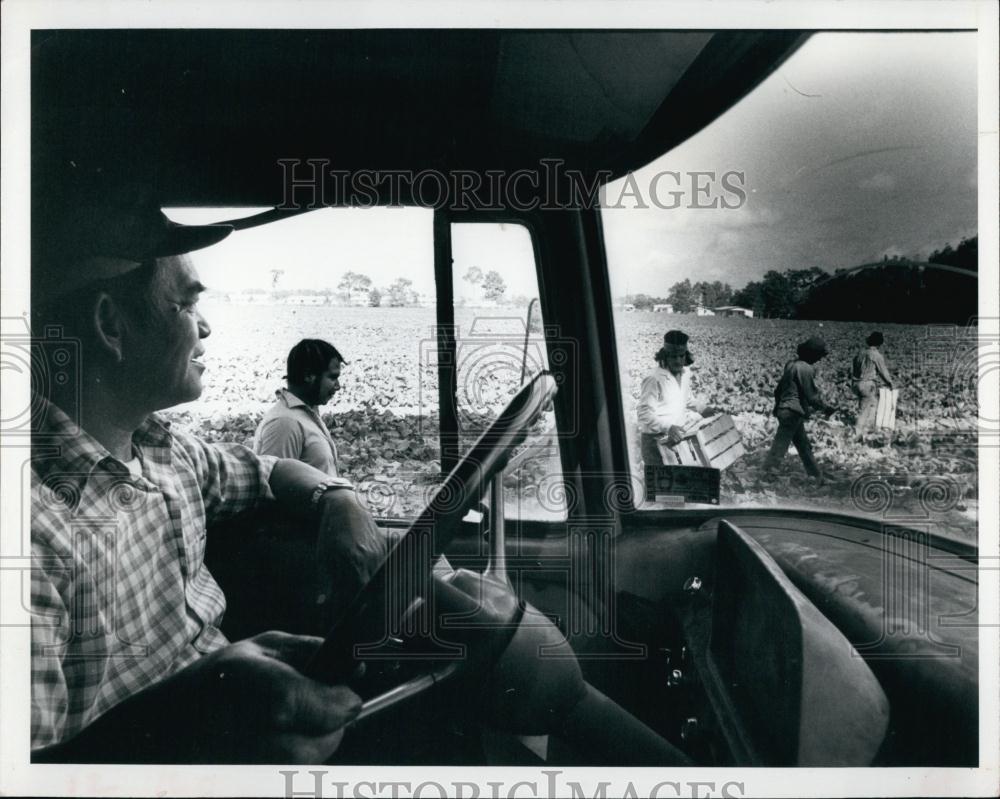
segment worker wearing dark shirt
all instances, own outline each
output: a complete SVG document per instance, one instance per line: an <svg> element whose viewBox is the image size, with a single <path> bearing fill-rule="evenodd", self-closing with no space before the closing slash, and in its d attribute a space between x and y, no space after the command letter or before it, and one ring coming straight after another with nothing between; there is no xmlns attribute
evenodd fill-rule
<svg viewBox="0 0 1000 799"><path fill-rule="evenodd" d="M802 460L806 473L819 480L822 476L813 456L812 448L803 423L815 409L830 414L836 409L824 401L815 383L815 363L827 354L827 347L821 338L813 337L800 344L797 351L798 357L787 363L775 391L774 415L778 418L779 424L774 441L764 463L765 476L769 476L786 453L790 443L794 443Z"/></svg>

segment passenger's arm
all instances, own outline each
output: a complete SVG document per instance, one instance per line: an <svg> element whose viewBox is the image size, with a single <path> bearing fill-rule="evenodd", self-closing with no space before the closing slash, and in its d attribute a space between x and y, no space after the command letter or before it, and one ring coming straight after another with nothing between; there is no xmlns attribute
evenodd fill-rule
<svg viewBox="0 0 1000 799"><path fill-rule="evenodd" d="M302 462L291 460L280 460L271 472L271 488L277 500L306 523L318 525L317 558L322 567L319 587L326 620L331 621L337 614L369 580L387 556L390 545L388 535L377 527L371 515L360 503L354 491L349 488L338 488L324 492L314 505L315 488L320 483L331 479L322 472Z"/></svg>

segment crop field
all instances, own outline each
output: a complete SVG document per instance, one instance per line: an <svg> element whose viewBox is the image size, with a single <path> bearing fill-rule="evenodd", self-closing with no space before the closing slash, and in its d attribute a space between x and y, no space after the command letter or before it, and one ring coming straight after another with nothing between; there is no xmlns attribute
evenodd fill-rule
<svg viewBox="0 0 1000 799"><path fill-rule="evenodd" d="M978 353L974 333L952 327L881 325L886 341L883 350L900 393L896 431L861 444L851 439L857 404L847 381L851 359L873 326L865 323L730 319L638 312L616 314L616 333L634 485L641 486L634 407L642 378L655 366L653 356L666 330L678 326L690 335L695 393L733 416L748 454L722 474L722 504L826 508L877 516L894 525L930 523L969 540L976 536ZM434 315L432 308L346 308L204 302L203 309L214 330L207 344L203 397L168 413L175 422L209 439L249 444L258 421L282 384L287 350L302 337L324 337L336 345L348 361L341 378L342 389L322 412L337 441L344 474L354 480L372 509L389 516L412 515L440 481ZM457 309L459 332L459 406L466 442L519 386L524 328L520 309ZM774 482L761 483L758 472L777 423L771 415L774 384L799 341L817 333L825 338L831 354L820 363L818 382L827 399L841 409L829 420L810 420L808 430L820 465L832 479L820 486L808 481L792 448ZM557 456L532 460L505 481L507 491L539 509L559 512ZM546 359L540 330L534 330L528 345L528 373L536 371ZM561 350L574 358L571 341Z"/></svg>

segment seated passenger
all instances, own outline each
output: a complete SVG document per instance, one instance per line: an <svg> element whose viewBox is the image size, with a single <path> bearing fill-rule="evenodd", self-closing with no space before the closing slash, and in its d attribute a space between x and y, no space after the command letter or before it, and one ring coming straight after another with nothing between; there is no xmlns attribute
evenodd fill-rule
<svg viewBox="0 0 1000 799"><path fill-rule="evenodd" d="M685 426L700 418L714 415L717 410L692 395L689 365L694 361L688 349L688 335L677 329L664 334L664 345L654 356L658 366L642 383L637 410L642 458L645 465L677 464L678 460L662 453L657 443L661 440L670 445L676 444L682 440Z"/></svg>
<svg viewBox="0 0 1000 799"><path fill-rule="evenodd" d="M319 530L319 560L338 559L342 539L367 553L351 560L358 583L366 581L384 556L382 537L349 488L328 486L328 475L296 460L259 456L239 445L209 444L172 428L154 412L198 397L202 391L203 355L210 328L196 304L203 287L185 252L212 244L232 231L226 227L187 227L171 224L155 205L115 208L94 200L86 207L73 206L35 225L32 251L35 328L50 333L57 324L80 358L73 364L60 363L61 375L76 369L78 379L39 381L33 386L31 524L32 570L32 640L31 745L35 762L322 762L339 746L345 725L357 714L361 701L349 688L318 683L300 671L321 642L318 638L271 632L232 644L219 629L226 597L203 563L208 524L271 498ZM35 346L34 357L45 358L46 346Z"/></svg>
<svg viewBox="0 0 1000 799"><path fill-rule="evenodd" d="M345 360L334 346L320 339L303 339L292 348L287 357L287 388L276 391L276 402L266 412L255 433L253 447L258 454L301 460L333 477L339 477L336 445L319 414L319 407L327 403L340 388L339 377Z"/></svg>

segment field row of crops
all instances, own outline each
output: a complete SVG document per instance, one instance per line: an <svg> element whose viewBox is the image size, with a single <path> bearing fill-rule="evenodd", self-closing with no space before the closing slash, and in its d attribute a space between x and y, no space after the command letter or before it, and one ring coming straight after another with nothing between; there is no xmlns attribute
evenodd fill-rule
<svg viewBox="0 0 1000 799"><path fill-rule="evenodd" d="M642 379L654 365L653 356L666 329L678 326L690 334L695 390L709 402L732 414L749 454L723 474L722 503L824 506L894 518L946 517L950 526L966 536L974 536L977 492L977 402L978 354L975 341L962 330L941 327L886 325L884 351L900 393L897 429L893 436L858 445L851 436L856 404L848 383L849 362L871 328L864 324L732 319L624 312L616 316L616 333L631 457L638 476L634 405ZM205 391L200 400L171 412L176 421L211 439L249 443L258 420L283 382L285 353L301 337L318 336L332 341L349 361L342 375L342 390L324 412L338 442L343 467L375 509L393 515L408 515L420 507L440 478L433 308L298 308L207 303L204 310L215 331L207 343ZM826 339L831 354L820 364L819 381L829 400L842 409L829 421L810 421L810 434L820 463L833 480L819 487L804 479L800 462L791 451L775 483L761 484L758 470L776 424L770 413L775 382L798 341L817 333ZM516 311L460 309L459 400L466 434L472 435L511 395L519 385L524 329ZM559 512L563 498L554 488L559 459L550 457L534 461L506 482L519 501ZM543 364L546 354L536 333L528 346L529 371ZM563 341L554 357L576 357L572 343Z"/></svg>

